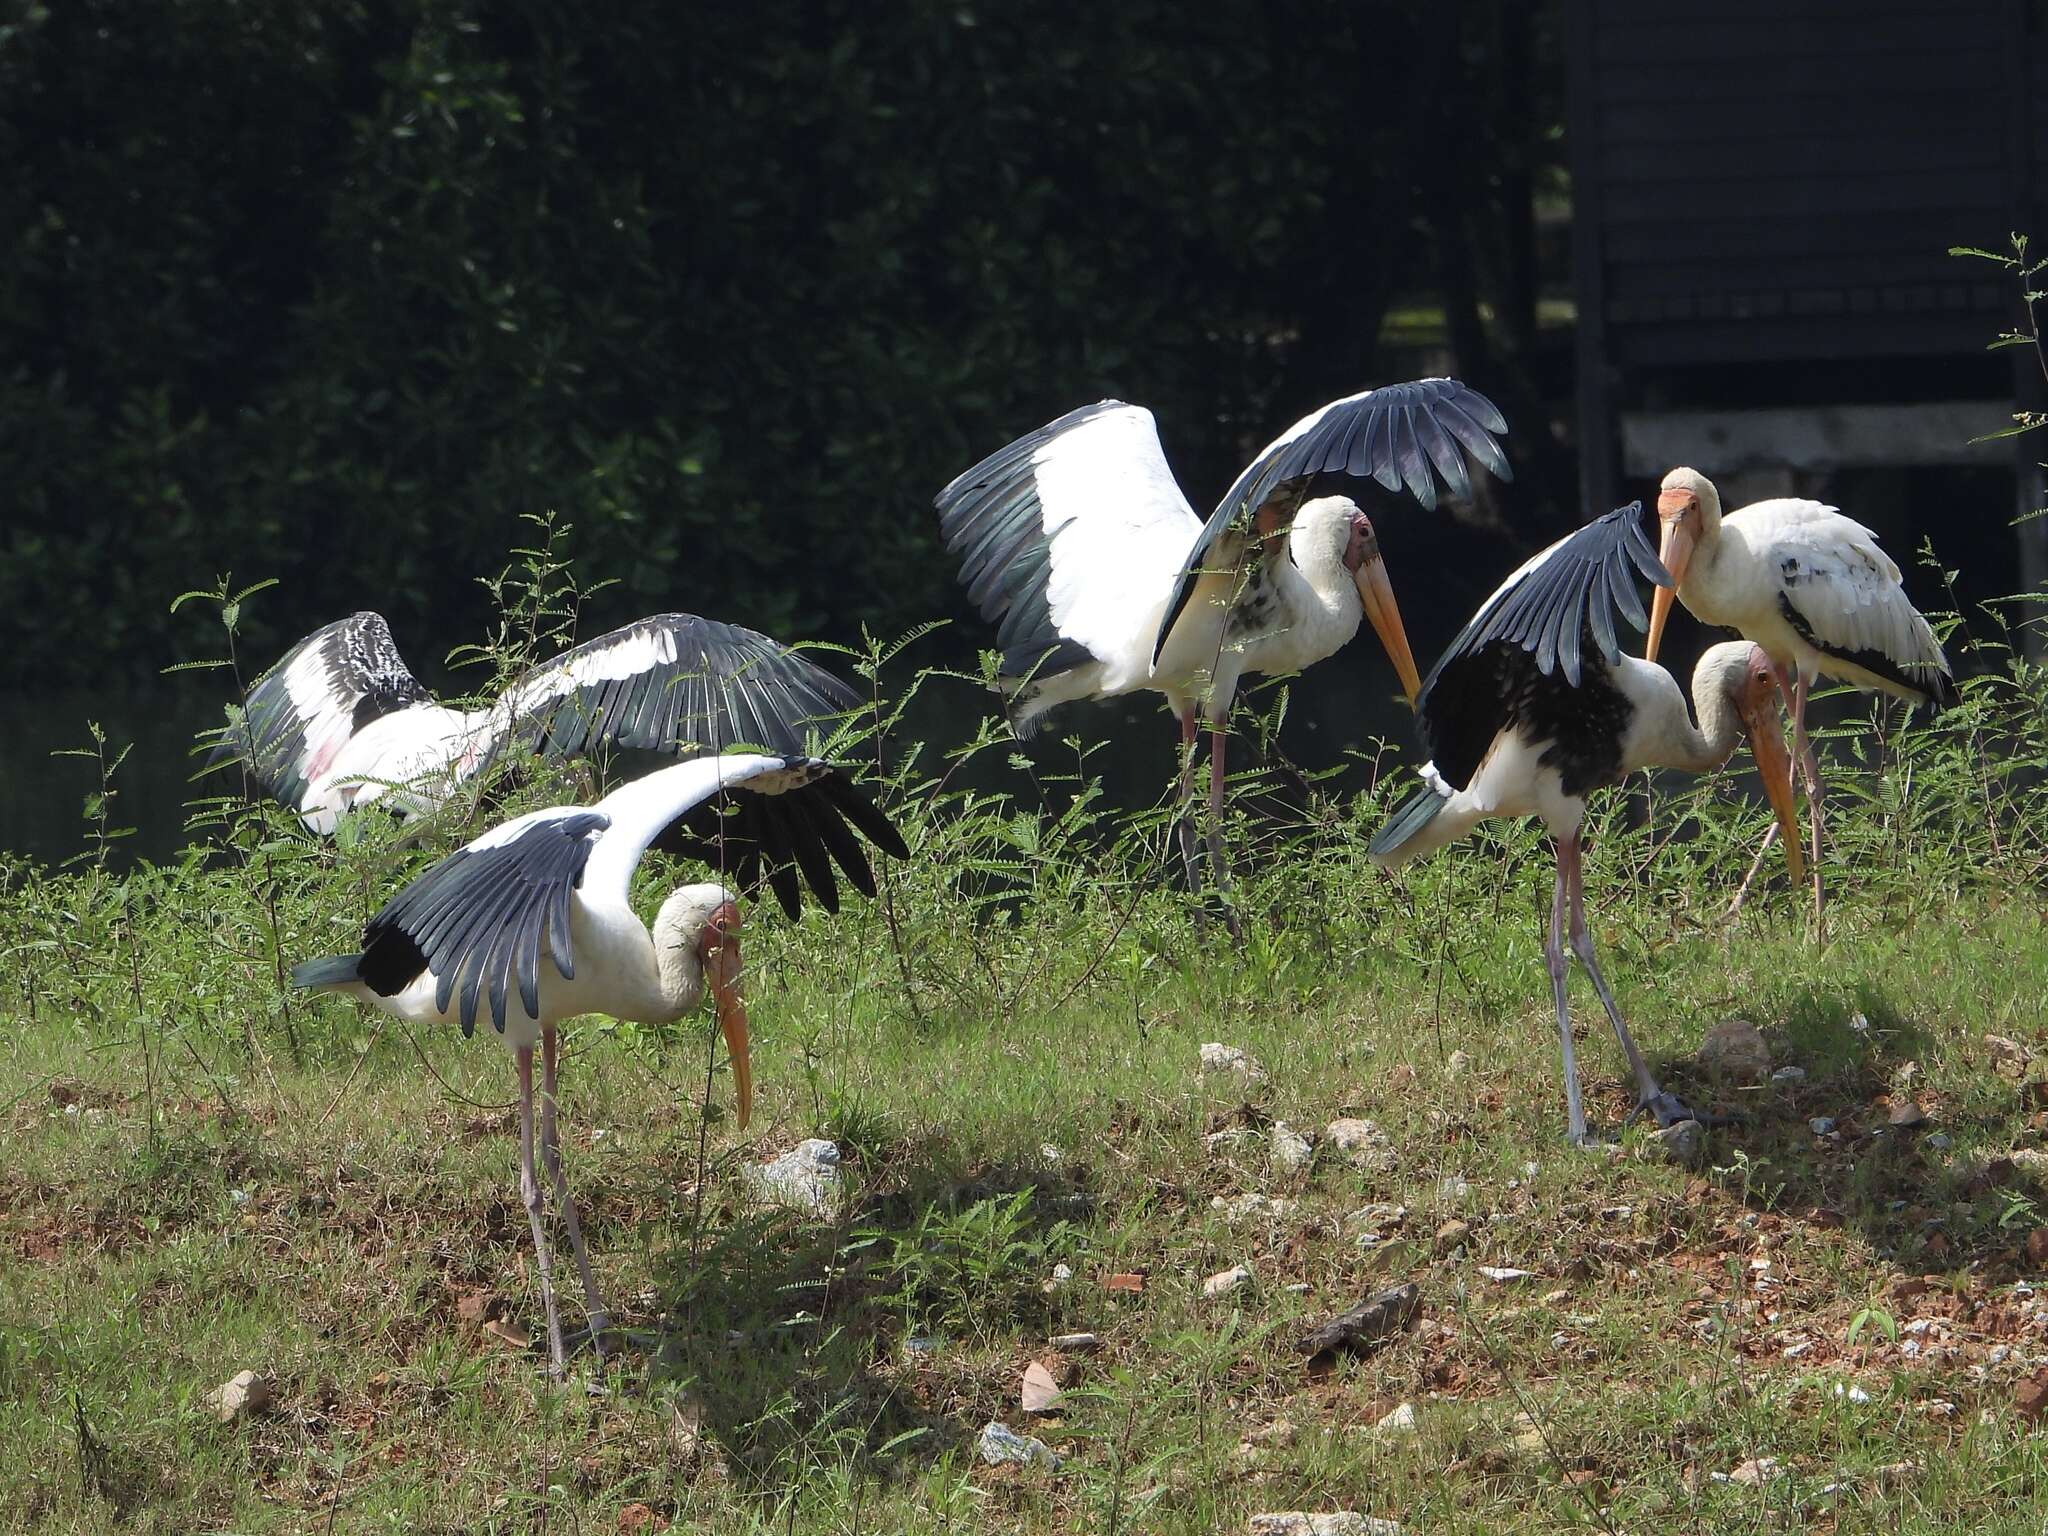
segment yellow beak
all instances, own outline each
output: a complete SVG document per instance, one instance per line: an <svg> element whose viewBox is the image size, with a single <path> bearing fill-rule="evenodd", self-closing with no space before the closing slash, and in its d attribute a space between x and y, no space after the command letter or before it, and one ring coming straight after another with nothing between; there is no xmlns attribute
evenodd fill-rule
<svg viewBox="0 0 2048 1536"><path fill-rule="evenodd" d="M1658 509L1662 527L1659 558L1677 585L1682 583L1698 537L1686 514L1697 508L1697 499L1692 493L1681 490L1666 490L1660 496ZM1653 592L1645 657L1652 662L1656 660L1662 637L1676 594L1675 588L1660 587Z"/></svg>
<svg viewBox="0 0 2048 1536"><path fill-rule="evenodd" d="M1375 552L1360 564L1354 577L1366 614L1399 677L1409 702L1413 706L1421 690L1421 681L1382 557Z"/></svg>
<svg viewBox="0 0 2048 1536"><path fill-rule="evenodd" d="M1784 846L1788 870L1795 890L1804 884L1805 875L1803 841L1795 810L1792 763L1783 738L1783 727L1775 706L1756 708L1745 704L1739 709L1761 782L1774 814Z"/></svg>

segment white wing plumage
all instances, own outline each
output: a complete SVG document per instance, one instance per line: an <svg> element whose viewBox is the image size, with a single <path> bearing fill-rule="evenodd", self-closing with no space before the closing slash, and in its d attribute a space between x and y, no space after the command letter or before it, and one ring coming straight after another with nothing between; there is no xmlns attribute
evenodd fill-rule
<svg viewBox="0 0 2048 1536"><path fill-rule="evenodd" d="M1747 536L1753 549L1769 547L1784 617L1819 650L1882 676L1886 662L1923 686L1949 673L1948 663L1930 626L1907 598L1896 563L1882 550L1873 531L1822 502L1787 498L1757 502L1729 515L1725 521Z"/></svg>

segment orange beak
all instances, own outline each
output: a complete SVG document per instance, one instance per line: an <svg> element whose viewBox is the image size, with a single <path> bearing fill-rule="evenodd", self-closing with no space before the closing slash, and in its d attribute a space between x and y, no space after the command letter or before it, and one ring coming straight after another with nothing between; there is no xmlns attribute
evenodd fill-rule
<svg viewBox="0 0 2048 1536"><path fill-rule="evenodd" d="M751 1117L752 1085L748 1018L740 989L741 957L738 935L740 918L736 907L729 902L716 911L705 929L703 956L706 977L713 996L716 1018L727 1047L735 1084L737 1125L744 1130Z"/></svg>
<svg viewBox="0 0 2048 1536"><path fill-rule="evenodd" d="M1366 614L1399 677L1409 702L1413 706L1421 690L1421 681L1383 560L1375 549L1359 566L1354 577Z"/></svg>
<svg viewBox="0 0 2048 1536"><path fill-rule="evenodd" d="M1659 558L1677 585L1682 583L1696 544L1699 501L1694 493L1680 489L1669 489L1659 495L1658 512L1662 525ZM1676 593L1675 588L1659 587L1653 591L1645 658L1655 662Z"/></svg>
<svg viewBox="0 0 2048 1536"><path fill-rule="evenodd" d="M1804 884L1805 871L1802 835L1795 812L1792 763L1783 739L1783 727L1771 691L1766 690L1761 701L1743 701L1737 705L1759 776L1777 822L1792 884L1796 890Z"/></svg>

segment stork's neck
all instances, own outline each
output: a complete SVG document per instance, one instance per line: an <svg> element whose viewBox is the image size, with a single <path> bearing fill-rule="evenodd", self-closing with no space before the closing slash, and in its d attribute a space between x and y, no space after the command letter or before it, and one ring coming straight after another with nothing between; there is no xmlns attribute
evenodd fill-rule
<svg viewBox="0 0 2048 1536"><path fill-rule="evenodd" d="M1721 674L1702 668L1696 672L1693 680L1694 706L1699 725L1681 719L1674 734L1674 754L1659 764L1698 774L1718 768L1731 757L1740 738L1742 723L1731 691Z"/></svg>
<svg viewBox="0 0 2048 1536"><path fill-rule="evenodd" d="M659 1002L662 1022L675 1021L692 1011L703 997L704 975L697 952L696 935L687 933L681 919L681 892L665 902L650 931L653 944L655 974L653 991Z"/></svg>
<svg viewBox="0 0 2048 1536"><path fill-rule="evenodd" d="M1356 583L1338 554L1307 541L1295 540L1290 543L1290 556L1269 560L1267 576L1278 600L1272 629L1290 632L1280 638L1289 650L1299 650L1306 662L1335 653L1356 634L1364 613Z"/></svg>

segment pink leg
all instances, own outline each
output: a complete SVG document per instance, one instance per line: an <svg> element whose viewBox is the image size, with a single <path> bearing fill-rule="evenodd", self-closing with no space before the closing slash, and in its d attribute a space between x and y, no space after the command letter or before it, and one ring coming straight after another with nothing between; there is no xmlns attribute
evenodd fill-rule
<svg viewBox="0 0 2048 1536"><path fill-rule="evenodd" d="M1546 964L1551 980L1563 1064L1568 1116L1568 1140L1575 1145L1586 1145L1590 1140L1577 1073L1568 1004L1568 962L1564 946L1569 884L1566 873L1566 842L1560 839L1557 846L1557 873L1549 933L1544 949Z"/></svg>
<svg viewBox="0 0 2048 1536"><path fill-rule="evenodd" d="M551 1376L559 1381L565 1373L566 1359L551 1281L549 1252L542 1223L542 1194L534 1163L534 1114L533 1047L525 1046L516 1051L521 1103L521 1152L520 1191L528 1214L534 1245L549 1342Z"/></svg>
<svg viewBox="0 0 2048 1536"><path fill-rule="evenodd" d="M1191 702L1179 712L1181 764L1177 802L1178 810L1176 832L1190 893L1199 893L1202 883L1198 871L1192 803L1195 770L1194 759L1197 733L1195 708Z"/></svg>
<svg viewBox="0 0 2048 1536"><path fill-rule="evenodd" d="M587 1324L593 1349L601 1360L604 1352L600 1336L608 1320L592 1274L580 1228L579 1213L566 1181L557 1135L557 1031L551 1023L542 1030L543 1078L540 1143L543 1161L552 1180L556 1200L563 1215L586 1298Z"/></svg>
<svg viewBox="0 0 2048 1536"><path fill-rule="evenodd" d="M1225 903L1225 924L1233 939L1242 937L1240 921L1227 895L1231 877L1223 841L1222 824L1226 771L1227 732L1219 727L1212 727L1207 843L1212 871Z"/></svg>
<svg viewBox="0 0 2048 1536"><path fill-rule="evenodd" d="M1815 917L1821 918L1824 902L1822 867L1822 810L1823 792L1816 754L1804 726L1804 710L1809 690L1808 681L1802 672L1793 686L1792 716L1795 758L1799 762L1806 787L1812 824L1810 853Z"/></svg>

